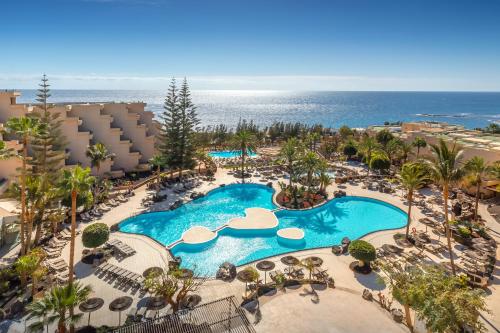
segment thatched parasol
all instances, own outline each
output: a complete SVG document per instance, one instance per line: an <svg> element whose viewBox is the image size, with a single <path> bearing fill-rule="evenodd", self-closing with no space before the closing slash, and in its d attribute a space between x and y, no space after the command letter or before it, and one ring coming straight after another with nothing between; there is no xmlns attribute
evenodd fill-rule
<svg viewBox="0 0 500 333"><path fill-rule="evenodd" d="M201 302L202 298L197 294L192 294L183 299L182 304L182 308L186 308L191 309L193 308Z"/></svg>
<svg viewBox="0 0 500 333"><path fill-rule="evenodd" d="M397 246L390 244L385 244L381 246L384 251L396 254L399 254L403 252L405 250Z"/></svg>
<svg viewBox="0 0 500 333"><path fill-rule="evenodd" d="M124 296L117 298L111 302L108 309L114 312L119 312L119 326L121 323L121 312L129 308L134 300L131 297L127 296Z"/></svg>
<svg viewBox="0 0 500 333"><path fill-rule="evenodd" d="M163 273L163 269L160 267L155 266L153 267L147 268L143 273L143 277L147 278L148 277L152 275L153 276L158 276Z"/></svg>
<svg viewBox="0 0 500 333"><path fill-rule="evenodd" d="M288 273L288 275L290 275L291 267L292 266L299 264L300 262L296 257L289 255L284 257L283 257L280 259L282 263L288 266L289 266Z"/></svg>
<svg viewBox="0 0 500 333"><path fill-rule="evenodd" d="M151 297L147 299L146 305L147 309L151 311L156 311L156 315L158 315L158 312L166 306L167 304L164 298L163 297L155 296L156 297Z"/></svg>
<svg viewBox="0 0 500 333"><path fill-rule="evenodd" d="M267 284L267 272L274 269L275 267L275 263L271 261L265 260L263 261L261 261L256 264L256 268L261 271L264 271L265 273L265 279L264 284Z"/></svg>
<svg viewBox="0 0 500 333"><path fill-rule="evenodd" d="M90 318L91 312L97 311L98 310L103 306L104 302L103 298L99 298L95 297L96 298L90 298L88 299L84 302L79 305L80 312L81 311L89 314L88 319L88 325L86 326L90 326Z"/></svg>
<svg viewBox="0 0 500 333"><path fill-rule="evenodd" d="M248 283L253 281L254 279L254 275L252 271L245 269L240 271L239 271L236 276L238 280L245 283L245 299L247 295Z"/></svg>
<svg viewBox="0 0 500 333"><path fill-rule="evenodd" d="M311 262L314 267L318 267L322 265L324 260L319 257L315 256L311 256L302 260L302 263L307 262Z"/></svg>

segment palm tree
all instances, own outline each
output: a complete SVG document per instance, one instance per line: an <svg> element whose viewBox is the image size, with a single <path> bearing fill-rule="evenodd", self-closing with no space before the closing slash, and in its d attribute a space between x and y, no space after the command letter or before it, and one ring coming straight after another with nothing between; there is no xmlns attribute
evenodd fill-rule
<svg viewBox="0 0 500 333"><path fill-rule="evenodd" d="M459 163L462 153L462 149L458 148L455 142L450 150L443 138L442 140L441 138L438 145L431 144L431 150L434 156L430 161L429 165L434 179L442 186L443 192L444 211L445 219L445 226L452 273L456 273L453 256L453 252L451 244L451 232L449 224L448 206L449 190L449 186L458 181L462 178L464 173L462 168L460 168Z"/></svg>
<svg viewBox="0 0 500 333"><path fill-rule="evenodd" d="M425 148L427 146L427 142L421 137L417 136L412 143L413 146L417 148L417 152L416 156L418 160L419 157L420 149L423 148Z"/></svg>
<svg viewBox="0 0 500 333"><path fill-rule="evenodd" d="M365 158L365 163L366 163L368 167L367 172L367 176L369 176L371 167L370 168L370 163L372 156L373 152L377 150L380 146L375 139L375 138L369 136L365 136L361 143L359 147Z"/></svg>
<svg viewBox="0 0 500 333"><path fill-rule="evenodd" d="M478 206L481 186L482 182L482 178L492 173L493 169L488 163L486 163L482 157L475 156L466 162L465 166L465 170L468 174L472 176L475 182L476 186L475 204L474 215L474 220L477 221L478 211Z"/></svg>
<svg viewBox="0 0 500 333"><path fill-rule="evenodd" d="M29 332L38 332L43 331L44 325L46 333L49 333L49 324L53 323L50 322L48 317L51 312L50 302L47 301L47 294L43 298L33 302L26 307L29 313L27 319L28 320L33 318L37 318L39 320L32 323L28 326Z"/></svg>
<svg viewBox="0 0 500 333"><path fill-rule="evenodd" d="M406 237L408 240L409 234L409 228L411 221L411 213L413 198L414 191L422 187L425 183L427 179L427 174L424 167L420 164L416 163L407 163L402 166L400 177L401 176L402 183L403 187L407 190L408 208L408 213L406 231Z"/></svg>
<svg viewBox="0 0 500 333"><path fill-rule="evenodd" d="M241 172L242 182L244 182L244 178L245 172L244 173L245 163L245 159L249 151L256 151L256 138L251 132L246 130L243 130L236 133L233 139L231 146L234 150L239 150L241 153Z"/></svg>
<svg viewBox="0 0 500 333"><path fill-rule="evenodd" d="M320 189L318 190L322 193L326 191L327 186L331 185L333 181L332 177L331 177L327 174L323 172L321 172L319 176Z"/></svg>
<svg viewBox="0 0 500 333"><path fill-rule="evenodd" d="M48 325L57 321L58 331L60 333L65 333L67 323L69 323L72 328L80 320L83 314L73 315L71 309L86 301L91 291L91 287L87 286L83 287L79 282L62 286L56 286L40 300L29 305L28 308L31 318L37 318L40 320L32 324L33 328L40 327L44 325Z"/></svg>
<svg viewBox="0 0 500 333"><path fill-rule="evenodd" d="M210 158L210 156L203 150L198 150L195 152L195 156L198 162L198 174L201 174L201 166L203 163L206 169L207 165L207 164Z"/></svg>
<svg viewBox="0 0 500 333"><path fill-rule="evenodd" d="M114 158L115 154L109 152L107 148L104 144L100 143L96 143L96 144L88 147L86 152L86 156L90 159L91 163L91 167L95 167L97 176L99 176L99 173L101 165L106 160Z"/></svg>
<svg viewBox="0 0 500 333"><path fill-rule="evenodd" d="M60 185L61 189L71 196L71 234L70 247L69 270L69 285L73 284L74 259L75 243L76 221L77 199L77 195L88 196L95 179L91 174L91 170L88 167L84 169L79 165L70 170L63 170L63 174Z"/></svg>
<svg viewBox="0 0 500 333"><path fill-rule="evenodd" d="M14 156L15 156L15 154L13 150L8 148L7 147L5 142L1 140L0 141L0 160L3 160L8 159Z"/></svg>
<svg viewBox="0 0 500 333"><path fill-rule="evenodd" d="M291 187L293 183L293 178L295 174L296 170L296 165L300 158L303 148L299 140L295 138L289 138L283 146L280 151L280 156L283 160L286 165L287 171L289 175L289 186Z"/></svg>
<svg viewBox="0 0 500 333"><path fill-rule="evenodd" d="M412 147L411 145L407 143L402 141L399 148L400 148L400 156L403 164L407 162L408 158L412 151Z"/></svg>
<svg viewBox="0 0 500 333"><path fill-rule="evenodd" d="M156 154L149 160L149 164L151 164L152 168L156 168L156 189L157 193L159 191L160 181L161 167L165 165L165 160L163 156L164 155Z"/></svg>
<svg viewBox="0 0 500 333"><path fill-rule="evenodd" d="M26 196L25 192L27 172L28 148L32 138L39 135L44 132L46 128L40 123L38 119L23 116L23 117L9 119L6 124L8 131L20 137L23 146L21 174L20 178L21 188L21 211L20 222L21 244L21 254L25 254L26 252L25 232Z"/></svg>
<svg viewBox="0 0 500 333"><path fill-rule="evenodd" d="M313 175L317 170L320 165L321 161L316 153L312 151L309 151L303 155L301 159L301 166L303 169L307 174L307 180L308 186L309 190L312 185Z"/></svg>
<svg viewBox="0 0 500 333"><path fill-rule="evenodd" d="M496 161L498 162L495 162L492 168L492 174L496 179L500 179L500 161Z"/></svg>

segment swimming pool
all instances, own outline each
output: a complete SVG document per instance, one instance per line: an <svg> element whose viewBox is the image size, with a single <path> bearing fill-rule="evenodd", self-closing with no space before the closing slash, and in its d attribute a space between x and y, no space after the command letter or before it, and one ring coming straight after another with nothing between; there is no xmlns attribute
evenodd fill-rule
<svg viewBox="0 0 500 333"><path fill-rule="evenodd" d="M194 269L201 275L213 276L222 262L228 261L238 266L267 257L300 250L329 246L340 243L342 238L347 236L351 239L356 239L371 232L388 229L401 228L406 224L406 215L402 210L381 201L362 197L345 197L332 200L322 206L306 211L296 211L282 210L275 212L279 222L278 229L293 227L301 228L305 233L304 241L292 243L285 243L277 238L275 232L248 232L244 234L228 228L220 230L217 239L207 244L194 246L181 243L171 249L172 254L181 257L183 267ZM169 245L179 239L184 231L195 225L201 225L213 230L228 222L231 218L244 215L244 209L252 207L260 207L270 209L277 208L272 202L273 190L265 186L256 184L235 184L213 190L204 197L190 202L173 211L159 212L143 214L128 219L120 224L120 231L143 234L153 238L165 245Z"/></svg>
<svg viewBox="0 0 500 333"><path fill-rule="evenodd" d="M228 150L226 151L212 151L208 153L208 155L214 158L233 158L240 157L241 155L241 150ZM258 155L254 152L250 151L248 151L247 156L250 157L255 157Z"/></svg>

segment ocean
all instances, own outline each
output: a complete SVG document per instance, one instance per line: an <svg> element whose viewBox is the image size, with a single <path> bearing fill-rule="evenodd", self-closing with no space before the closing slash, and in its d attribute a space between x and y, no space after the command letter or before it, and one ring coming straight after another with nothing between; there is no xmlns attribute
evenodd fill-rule
<svg viewBox="0 0 500 333"><path fill-rule="evenodd" d="M240 118L250 120L261 126L266 126L275 121L296 122L311 124L319 123L327 127L337 128L343 125L354 127L365 127L386 122L409 121L439 121L462 125L468 128L485 127L491 122L500 123L500 93L494 92L338 92L314 92L217 90L219 91L192 91L192 98L197 107L202 126L211 126L223 123L230 127L234 127ZM161 113L166 91L126 90L52 90L50 101L54 103L67 102L143 101L147 103L147 109L157 114ZM22 95L17 101L29 104L34 101L36 90L21 90Z"/></svg>

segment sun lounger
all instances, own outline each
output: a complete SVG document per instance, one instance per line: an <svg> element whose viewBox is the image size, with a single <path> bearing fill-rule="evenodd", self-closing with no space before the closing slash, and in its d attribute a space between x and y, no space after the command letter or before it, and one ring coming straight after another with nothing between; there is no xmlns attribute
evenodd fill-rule
<svg viewBox="0 0 500 333"><path fill-rule="evenodd" d="M113 199L110 199L106 204L111 206L114 207L119 206L117 205L121 204Z"/></svg>
<svg viewBox="0 0 500 333"><path fill-rule="evenodd" d="M276 277L280 275L283 275L283 272L280 270L274 270L276 271L271 271L269 274L269 278L270 276L271 280L275 281Z"/></svg>
<svg viewBox="0 0 500 333"><path fill-rule="evenodd" d="M121 194L119 195L115 198L115 199L120 202L123 203L129 200Z"/></svg>
<svg viewBox="0 0 500 333"><path fill-rule="evenodd" d="M441 253L446 250L445 246L441 244L430 243L428 244L423 244L423 248L428 251L432 253L437 254Z"/></svg>
<svg viewBox="0 0 500 333"><path fill-rule="evenodd" d="M103 203L102 203L98 205L97 208L102 211L106 212L110 210L112 208Z"/></svg>

